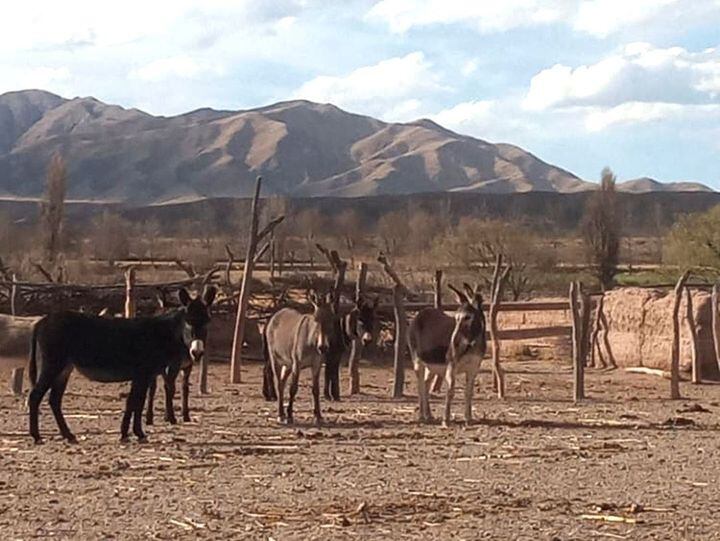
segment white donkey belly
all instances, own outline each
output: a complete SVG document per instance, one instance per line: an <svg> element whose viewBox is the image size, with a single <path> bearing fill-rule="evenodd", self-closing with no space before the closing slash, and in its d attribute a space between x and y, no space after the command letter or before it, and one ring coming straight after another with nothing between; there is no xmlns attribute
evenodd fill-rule
<svg viewBox="0 0 720 541"><path fill-rule="evenodd" d="M477 372L479 369L482 362L482 356L474 354L468 354L460 358L460 360L455 363L455 374L461 374L471 372ZM426 370L435 375L445 375L447 368L447 363L421 363L425 366Z"/></svg>

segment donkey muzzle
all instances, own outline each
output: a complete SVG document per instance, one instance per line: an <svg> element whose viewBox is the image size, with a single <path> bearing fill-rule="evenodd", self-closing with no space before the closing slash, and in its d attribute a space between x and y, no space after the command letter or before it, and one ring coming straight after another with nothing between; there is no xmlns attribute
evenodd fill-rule
<svg viewBox="0 0 720 541"><path fill-rule="evenodd" d="M192 361L196 362L200 361L204 353L204 342L201 340L193 340L190 345L189 351Z"/></svg>
<svg viewBox="0 0 720 541"><path fill-rule="evenodd" d="M362 334L361 340L363 345L366 346L371 343L373 338L371 333L370 332L366 332Z"/></svg>

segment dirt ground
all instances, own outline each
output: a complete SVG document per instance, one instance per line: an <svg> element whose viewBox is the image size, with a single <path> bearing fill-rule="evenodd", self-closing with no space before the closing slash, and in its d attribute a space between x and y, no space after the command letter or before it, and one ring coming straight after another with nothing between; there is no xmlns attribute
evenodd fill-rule
<svg viewBox="0 0 720 541"><path fill-rule="evenodd" d="M263 401L259 391L260 365L248 365L244 385L226 385L228 366L212 365L210 397L191 396L193 423L169 426L160 419L148 430L150 444L119 444L118 431L124 386L94 384L74 374L64 406L68 421L81 442L71 446L61 441L47 403L41 409L41 428L47 443L35 447L27 434L23 399L10 396L5 385L0 398L0 527L3 539L51 538L56 539L405 539L720 539L719 387L683 385L684 401L667 401L668 382L657 377L591 370L587 378L588 401L578 406L569 401L571 373L557 362L507 362L508 399L502 403L493 395L488 373L482 374L474 406L477 422L468 428L461 423L462 389L457 393L454 411L457 422L450 428L417 425L414 384L408 384L406 400L387 399L391 373L388 367L363 367L363 395L323 405L326 424L321 430L312 427L308 374L303 375L295 428L277 425L274 405ZM628 522L605 522L597 516L623 517ZM441 401L433 401L434 415L440 417Z"/></svg>

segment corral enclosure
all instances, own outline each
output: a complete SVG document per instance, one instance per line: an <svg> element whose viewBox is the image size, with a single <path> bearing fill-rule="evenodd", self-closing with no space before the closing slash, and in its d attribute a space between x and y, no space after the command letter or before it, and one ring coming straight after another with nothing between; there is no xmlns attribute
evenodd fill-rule
<svg viewBox="0 0 720 541"><path fill-rule="evenodd" d="M468 428L459 423L446 430L417 424L415 390L410 378L403 400L389 400L389 368L363 366L363 394L335 403L324 403L326 426L319 430L312 426L309 390L302 377L296 427L277 426L274 405L261 400L259 364L246 365L243 385L228 385L226 365L212 365L210 397L192 396L193 423L171 426L160 421L149 429L150 445L117 443L117 425L125 386L94 384L74 375L65 401L68 420L81 440L73 447L52 436L44 446L34 446L27 436L23 399L0 392L0 465L6 474L0 478L0 524L7 539L49 538L184 539L346 539L379 538L406 539L716 539L720 466L717 389L712 386L683 387L684 401L667 401L667 383L657 377L591 370L586 381L590 400L578 406L570 402L570 370L553 362L527 361L507 364L508 400L495 399L488 373L482 373L474 407L477 422ZM43 406L41 429L49 436L56 430L47 406ZM623 517L624 522L607 522L598 516ZM436 413L443 403L436 399L431 402Z"/></svg>

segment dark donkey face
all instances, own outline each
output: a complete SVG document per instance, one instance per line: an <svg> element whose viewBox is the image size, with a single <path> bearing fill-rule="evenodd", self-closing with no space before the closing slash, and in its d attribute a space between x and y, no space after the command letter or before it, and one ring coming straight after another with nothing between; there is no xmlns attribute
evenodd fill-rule
<svg viewBox="0 0 720 541"><path fill-rule="evenodd" d="M316 345L318 351L321 355L325 355L329 351L331 344L335 343L337 328L337 319L333 308L331 295L328 295L324 298L320 297L313 293L308 296L314 308L313 317L318 326L317 340Z"/></svg>
<svg viewBox="0 0 720 541"><path fill-rule="evenodd" d="M360 338L364 347L372 342L374 334L376 311L379 299L376 297L372 302L361 298L355 301L355 306L348 316L347 334L352 338Z"/></svg>
<svg viewBox="0 0 720 541"><path fill-rule="evenodd" d="M192 299L190 295L185 289L181 289L179 293L179 299L185 310L185 321L186 327L184 331L184 340L188 346L191 359L194 362L199 362L204 354L207 338L207 328L211 318L210 317L209 309L214 301L217 291L215 287L210 286L205 289L202 295Z"/></svg>
<svg viewBox="0 0 720 541"><path fill-rule="evenodd" d="M468 284L464 284L465 294L449 284L449 288L457 295L459 306L455 313L455 327L453 331L449 353L457 360L470 351L482 357L486 351L486 322L482 307L483 300L481 295L476 289L472 289Z"/></svg>

